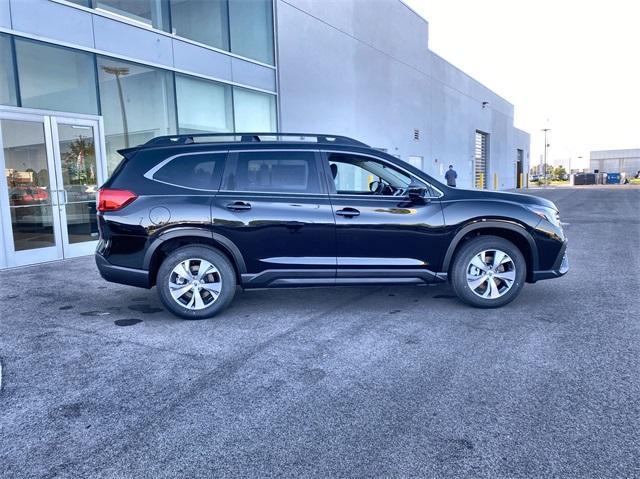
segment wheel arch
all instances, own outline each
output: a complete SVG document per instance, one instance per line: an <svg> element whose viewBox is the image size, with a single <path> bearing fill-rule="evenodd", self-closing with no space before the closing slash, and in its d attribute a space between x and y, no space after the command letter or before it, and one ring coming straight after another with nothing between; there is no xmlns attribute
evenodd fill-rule
<svg viewBox="0 0 640 479"><path fill-rule="evenodd" d="M538 267L538 253L534 239L524 226L511 221L497 220L480 220L463 226L455 235L448 248L443 261L443 272L449 273L453 258L462 245L471 239L479 236L488 235L501 237L513 243L522 253L525 259L527 267L527 282L533 282L533 273Z"/></svg>
<svg viewBox="0 0 640 479"><path fill-rule="evenodd" d="M236 274L236 279L240 285L241 275L246 272L246 265L241 253L237 246L227 238L219 234L204 229L190 228L184 228L166 232L157 238L147 250L144 259L143 268L149 271L149 278L150 286L155 285L158 270L164 258L172 251L182 246L201 245L208 246L217 249L229 259Z"/></svg>

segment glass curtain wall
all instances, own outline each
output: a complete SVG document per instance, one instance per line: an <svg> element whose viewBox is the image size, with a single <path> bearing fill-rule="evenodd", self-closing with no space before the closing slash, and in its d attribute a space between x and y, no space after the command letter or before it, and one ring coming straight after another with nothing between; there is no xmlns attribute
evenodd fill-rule
<svg viewBox="0 0 640 479"><path fill-rule="evenodd" d="M234 87L234 104L235 130L239 132L273 132L277 131L276 122L276 105L274 96L241 88Z"/></svg>
<svg viewBox="0 0 640 479"><path fill-rule="evenodd" d="M231 52L269 64L274 64L272 4L270 0L231 0L229 4L230 33L231 41Z"/></svg>
<svg viewBox="0 0 640 479"><path fill-rule="evenodd" d="M11 39L10 35L0 34L0 104L10 105L14 106L17 105L16 85L13 64L13 57Z"/></svg>
<svg viewBox="0 0 640 479"><path fill-rule="evenodd" d="M231 86L220 83L176 74L176 90L179 133L223 132L233 132L233 112Z"/></svg>
<svg viewBox="0 0 640 479"><path fill-rule="evenodd" d="M98 10L101 10L123 16L135 21L160 30L169 31L169 11L168 0L93 0L93 7Z"/></svg>
<svg viewBox="0 0 640 479"><path fill-rule="evenodd" d="M117 150L144 143L154 137L176 133L176 113L172 72L119 60L99 56L97 61L99 82L101 111L104 118L108 170L112 171L120 160Z"/></svg>
<svg viewBox="0 0 640 479"><path fill-rule="evenodd" d="M0 34L0 64L0 104L103 116L109 174L121 159L116 150L141 144L156 136L179 133L251 131L277 132L275 95L261 92L165 70L41 42ZM15 65L11 44L15 42Z"/></svg>
<svg viewBox="0 0 640 479"><path fill-rule="evenodd" d="M15 38L15 44L18 76L21 101L21 106L33 108L57 110L77 113L98 114L94 54L20 38Z"/></svg>
<svg viewBox="0 0 640 479"><path fill-rule="evenodd" d="M227 0L171 0L170 4L171 16L171 33L184 37L209 46L229 51L229 16Z"/></svg>
<svg viewBox="0 0 640 479"><path fill-rule="evenodd" d="M274 65L273 7L272 0L67 0L80 5L124 17L152 28L156 28L199 43L227 51L268 64Z"/></svg>

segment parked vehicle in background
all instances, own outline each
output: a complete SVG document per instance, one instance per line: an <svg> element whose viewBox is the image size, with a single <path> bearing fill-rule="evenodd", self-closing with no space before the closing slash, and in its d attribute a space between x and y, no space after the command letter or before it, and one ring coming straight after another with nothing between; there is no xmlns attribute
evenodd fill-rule
<svg viewBox="0 0 640 479"><path fill-rule="evenodd" d="M100 238L95 260L105 280L149 288L156 286L163 304L179 317L195 319L211 317L230 305L238 285L246 289L279 287L450 282L459 299L473 306L484 308L503 306L517 297L524 283L562 276L568 271L565 237L555 204L542 198L518 194L449 188L407 163L350 138L329 135L250 133L238 134L181 135L155 138L144 145L119 151L125 157L99 192L98 215Z"/></svg>

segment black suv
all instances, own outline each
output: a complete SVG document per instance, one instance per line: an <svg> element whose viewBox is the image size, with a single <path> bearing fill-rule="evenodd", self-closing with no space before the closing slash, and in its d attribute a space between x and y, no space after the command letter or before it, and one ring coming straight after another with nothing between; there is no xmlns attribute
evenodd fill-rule
<svg viewBox="0 0 640 479"><path fill-rule="evenodd" d="M524 283L561 276L567 272L566 241L554 203L534 196L488 191L473 191L447 187L411 165L350 138L343 136L269 133L183 135L159 137L137 147L118 151L124 158L99 193L98 208L100 239L96 254L97 265L105 280L148 288L156 286L164 306L180 317L194 319L211 317L230 305L237 287L250 288L450 282L459 299L476 307L499 307L515 299Z"/></svg>

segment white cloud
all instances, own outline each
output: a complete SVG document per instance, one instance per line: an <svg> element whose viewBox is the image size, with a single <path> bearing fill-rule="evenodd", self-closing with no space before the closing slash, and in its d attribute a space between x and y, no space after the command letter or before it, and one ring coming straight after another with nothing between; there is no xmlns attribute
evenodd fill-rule
<svg viewBox="0 0 640 479"><path fill-rule="evenodd" d="M430 48L514 104L516 125L532 134L532 163L537 162L544 143L540 128L552 128L550 158L573 158L575 166L577 156L583 156L582 167L588 166L588 151L598 149L639 148L640 142L640 2L633 0L595 1L590 0L404 0L429 21Z"/></svg>

